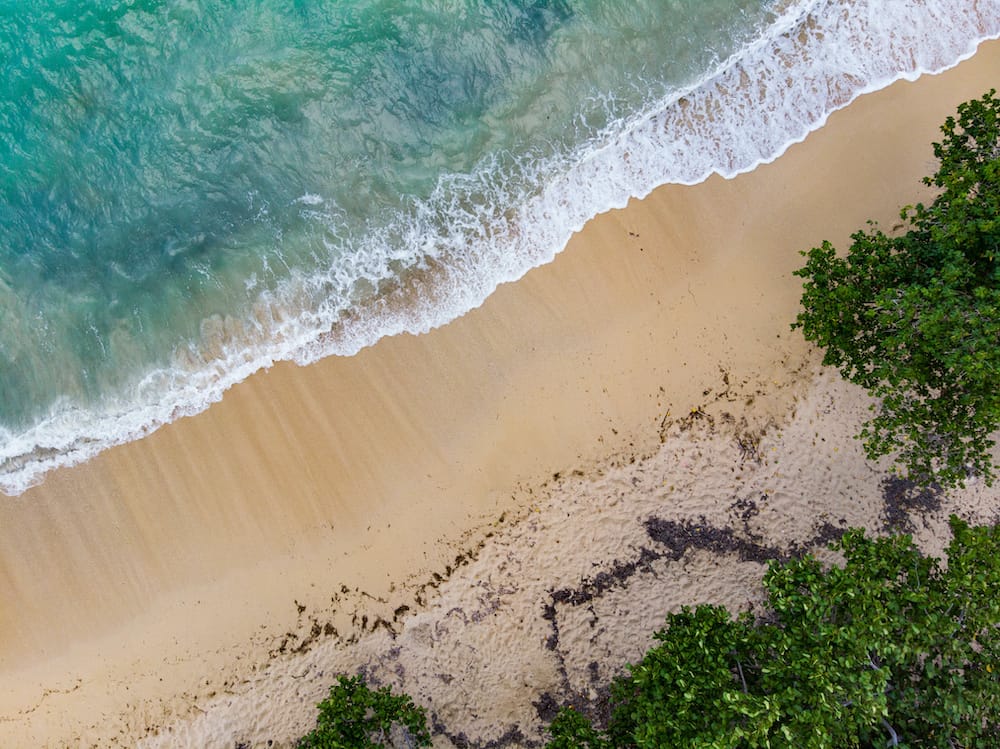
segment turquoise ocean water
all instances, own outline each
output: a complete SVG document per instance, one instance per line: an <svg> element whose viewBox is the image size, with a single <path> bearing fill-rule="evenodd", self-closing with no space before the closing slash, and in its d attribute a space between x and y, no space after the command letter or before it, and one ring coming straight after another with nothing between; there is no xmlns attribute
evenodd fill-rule
<svg viewBox="0 0 1000 749"><path fill-rule="evenodd" d="M588 218L666 182L696 183L715 171L729 176L774 158L856 96L897 79L948 67L1000 32L1000 0L316 0L64 0L0 1L0 490L18 494L56 466L78 462L218 400L226 388L278 360L352 354L383 336L439 326L481 303L497 285L551 259Z"/></svg>

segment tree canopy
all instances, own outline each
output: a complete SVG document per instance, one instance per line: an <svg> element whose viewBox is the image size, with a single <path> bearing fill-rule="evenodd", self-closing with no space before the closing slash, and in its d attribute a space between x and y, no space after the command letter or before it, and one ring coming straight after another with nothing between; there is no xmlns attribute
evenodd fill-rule
<svg viewBox="0 0 1000 749"><path fill-rule="evenodd" d="M584 716L567 708L552 723L549 749L596 749L682 747L693 749L821 749L899 747L946 749L1000 746L1000 534L995 528L972 528L952 518L953 539L947 550L947 567L922 555L907 536L871 540L858 530L850 531L833 547L841 551L846 562L825 569L813 556L771 565L764 579L767 608L756 618L747 612L734 619L724 608L704 605L668 616L666 627L654 636L660 642L612 686L612 717L605 731L594 728Z"/></svg>
<svg viewBox="0 0 1000 749"><path fill-rule="evenodd" d="M888 236L874 224L852 235L853 244L842 258L828 241L808 252L806 265L795 274L805 279L801 302L803 309L793 327L801 328L805 337L825 349L824 364L838 367L843 377L865 388L881 402L860 435L870 458L895 454L913 479L921 483L959 484L974 472L990 483L995 475L990 457L994 434L1000 426L1000 136L1000 103L993 89L980 99L963 103L941 128L944 138L932 146L940 167L923 181L938 191L931 205L908 206L900 212L907 232Z"/></svg>
<svg viewBox="0 0 1000 749"><path fill-rule="evenodd" d="M319 703L316 728L296 743L297 749L383 749L391 738L394 729L403 733L409 746L425 747L432 746L424 709L415 705L410 696L394 694L387 686L372 691L360 676L348 677L340 676L337 683L332 686L328 698Z"/></svg>

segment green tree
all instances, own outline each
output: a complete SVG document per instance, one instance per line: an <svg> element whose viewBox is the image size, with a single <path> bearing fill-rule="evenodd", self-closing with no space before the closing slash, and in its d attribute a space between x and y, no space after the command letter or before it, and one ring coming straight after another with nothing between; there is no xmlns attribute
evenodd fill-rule
<svg viewBox="0 0 1000 749"><path fill-rule="evenodd" d="M933 147L939 170L923 181L938 191L931 205L908 206L900 212L907 232L889 237L873 224L852 236L853 243L845 257L838 257L829 241L805 254L809 261L795 274L805 279L800 312L792 328L801 328L805 337L825 349L824 364L838 367L843 377L864 387L881 402L860 435L871 459L895 453L914 481L956 486L973 471L991 482L994 474L989 454L1000 420L1000 136L1000 102L992 92L959 106L957 119L950 116L941 128L945 138Z"/></svg>
<svg viewBox="0 0 1000 749"><path fill-rule="evenodd" d="M297 742L297 749L381 749L389 739L394 725L399 726L411 746L431 747L430 733L427 728L425 710L415 705L408 695L394 695L387 686L372 691L360 676L351 677L340 676L337 683L331 687L329 697L318 704L317 727Z"/></svg>
<svg viewBox="0 0 1000 749"><path fill-rule="evenodd" d="M908 536L871 540L859 531L850 531L833 548L841 550L845 564L824 568L813 556L771 565L763 580L767 595L766 611L757 619L746 613L734 619L721 607L701 606L668 616L666 627L655 635L659 643L612 685L612 714L607 730L597 730L573 710L563 710L552 724L550 748L679 747L694 749L829 749L896 746L924 749L968 749L1000 746L1000 530L974 527L952 518L953 539L947 550L947 567L921 555Z"/></svg>

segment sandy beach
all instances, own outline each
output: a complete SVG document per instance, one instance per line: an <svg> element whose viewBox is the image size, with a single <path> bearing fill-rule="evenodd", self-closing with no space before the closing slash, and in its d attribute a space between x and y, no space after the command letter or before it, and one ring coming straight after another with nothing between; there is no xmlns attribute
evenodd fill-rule
<svg viewBox="0 0 1000 749"><path fill-rule="evenodd" d="M281 746L306 730L335 672L362 668L379 681L401 685L435 713L438 747L500 740L513 747L540 740L539 727L554 700L596 698L597 685L641 653L666 610L707 599L741 607L756 600L763 559L797 545L821 546L832 527L911 528L929 550L939 543L948 511L992 522L1000 493L975 485L945 497L923 497L924 514L894 502L888 466L867 464L851 436L866 413L865 396L818 367L818 354L788 328L798 308L800 252L828 239L841 247L868 218L891 228L901 206L927 196L919 180L934 169L930 144L957 104L998 85L1000 42L993 42L949 72L864 95L774 162L732 180L714 178L694 187L668 186L590 222L555 261L500 289L481 307L428 335L391 337L351 358L329 358L306 368L281 364L236 386L214 407L74 468L57 471L20 497L0 499L0 745L6 747L119 746ZM588 606L572 605L553 593L586 589ZM597 585L598 572L615 572L616 584Z"/></svg>

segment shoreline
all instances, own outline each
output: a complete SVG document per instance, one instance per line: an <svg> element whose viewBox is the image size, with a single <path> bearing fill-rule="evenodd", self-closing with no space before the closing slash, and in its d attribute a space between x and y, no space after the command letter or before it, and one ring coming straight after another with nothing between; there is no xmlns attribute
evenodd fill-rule
<svg viewBox="0 0 1000 749"><path fill-rule="evenodd" d="M0 592L6 604L0 622L0 742L7 746L132 744L148 727L164 725L246 671L263 667L306 612L325 610L338 590L361 591L388 604L358 600L357 610L389 620L400 590L413 598L417 584L445 571L469 545L475 547L498 517L526 515L553 474L593 476L660 450L660 424L686 414L731 385L742 394L734 410L758 427L785 416L808 383L815 359L788 326L798 302L798 284L788 273L802 264L796 252L828 239L840 247L870 217L890 227L901 206L919 199L940 123L960 103L996 85L1000 42L993 41L955 69L864 95L776 161L729 181L716 178L692 187L668 186L592 221L554 261L497 290L482 307L427 335L391 337L349 359L326 359L304 368L283 363L238 385L210 410L48 477L44 484L0 505ZM353 626L345 604L332 626L345 634Z"/></svg>
<svg viewBox="0 0 1000 749"><path fill-rule="evenodd" d="M477 168L467 176L480 187L425 204L417 212L438 216L431 223L400 214L390 222L415 247L434 248L401 276L372 265L360 275L381 289L375 296L357 298L351 281L358 269L333 284L323 273L277 284L272 301L258 300L242 314L230 316L211 311L201 319L202 341L179 345L172 354L173 365L146 371L143 382L171 381L155 394L140 386L109 410L98 407L68 413L59 407L26 431L7 434L0 458L0 491L17 495L42 480L49 471L87 461L105 449L147 436L169 422L204 411L245 377L285 360L307 363L332 355L351 356L388 335L428 332L480 305L500 284L516 281L530 269L551 261L601 205L606 210L624 207L632 196L645 196L659 184L696 185L715 173L730 178L771 162L824 124L830 115L866 93L896 82L947 70L970 57L981 42L1000 36L988 12L963 10L954 0L939 0L953 11L947 40L929 39L919 19L925 0L894 5L897 23L864 30L865 4L886 5L885 0L861 0L857 14L817 21L803 20L801 3L793 3L775 16L767 32L740 48L681 92L653 102L646 114L618 121L595 142L585 140L539 172L553 178L539 194L523 200L515 180L508 195L503 174ZM486 222L477 230L441 231L451 225L448 204L474 202L480 188L499 206L511 206L501 220L490 210L472 220ZM406 251L374 239L347 250L350 255L372 258ZM315 318L302 298L338 302ZM866 71L859 79L842 71ZM761 85L745 85L746 74ZM459 211L459 225L470 218Z"/></svg>

